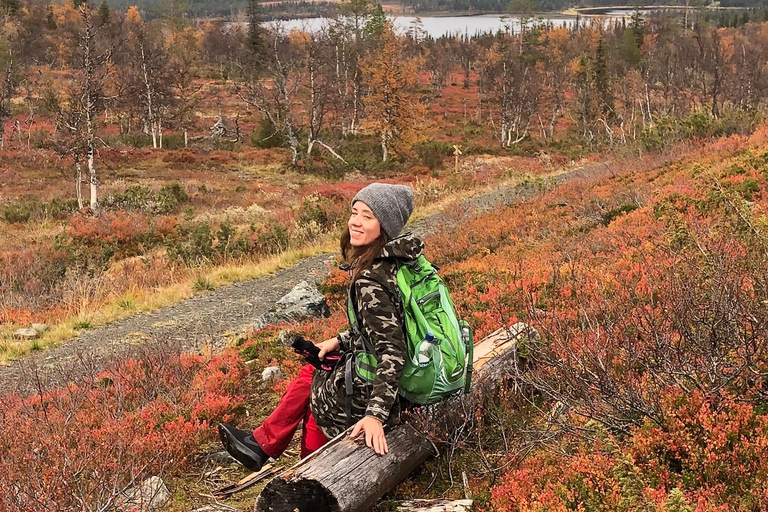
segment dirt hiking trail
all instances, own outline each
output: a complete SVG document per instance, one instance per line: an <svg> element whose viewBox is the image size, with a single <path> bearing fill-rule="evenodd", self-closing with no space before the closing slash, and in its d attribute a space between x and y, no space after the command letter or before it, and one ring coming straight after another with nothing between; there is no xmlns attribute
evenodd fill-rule
<svg viewBox="0 0 768 512"><path fill-rule="evenodd" d="M305 259L292 266L256 279L235 283L152 312L141 313L84 332L79 336L44 351L27 355L0 368L0 395L15 392L29 394L97 374L113 362L140 355L151 351L197 352L206 347L216 352L231 342L233 335L247 330L258 316L268 312L279 299L303 280L317 284L323 281L334 261L334 254L326 253ZM538 181L500 187L446 207L448 211L481 214L540 194L576 177L596 179L607 174L608 165L602 163L555 174ZM422 237L427 236L436 229L451 224L457 216L438 213L417 221L404 229Z"/></svg>

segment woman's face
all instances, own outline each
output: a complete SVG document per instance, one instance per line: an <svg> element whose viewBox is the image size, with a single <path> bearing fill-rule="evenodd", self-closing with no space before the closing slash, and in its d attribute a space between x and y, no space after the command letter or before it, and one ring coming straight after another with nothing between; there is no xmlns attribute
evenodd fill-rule
<svg viewBox="0 0 768 512"><path fill-rule="evenodd" d="M350 245L358 247L363 246L372 242L380 236L381 232L381 226L371 210L366 204L361 201L356 201L351 209L351 214L348 222L348 226L350 234Z"/></svg>

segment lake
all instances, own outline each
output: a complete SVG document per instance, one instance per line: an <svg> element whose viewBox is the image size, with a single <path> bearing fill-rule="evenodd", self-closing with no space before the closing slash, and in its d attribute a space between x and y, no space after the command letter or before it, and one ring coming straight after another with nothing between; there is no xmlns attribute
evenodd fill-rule
<svg viewBox="0 0 768 512"><path fill-rule="evenodd" d="M420 16L421 26L423 33L435 38L447 35L467 34L473 35L501 30L506 30L510 25L517 33L520 29L520 17L493 14L467 16ZM285 30L299 29L310 32L318 31L328 22L328 18L314 18L286 20L279 22ZM413 32L417 17L412 15L389 16L392 22L397 33ZM571 27L575 22L577 17L555 13L539 16L540 20L558 27ZM580 23L589 23L593 20L604 23L611 18L625 17L634 11L612 10L607 17L596 18L580 17ZM278 22L267 22L273 24Z"/></svg>

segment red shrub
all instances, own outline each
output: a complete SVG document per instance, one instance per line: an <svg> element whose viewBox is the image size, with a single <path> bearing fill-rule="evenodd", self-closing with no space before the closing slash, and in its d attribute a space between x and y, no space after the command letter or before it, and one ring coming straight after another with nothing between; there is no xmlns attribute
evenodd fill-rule
<svg viewBox="0 0 768 512"><path fill-rule="evenodd" d="M93 379L31 397L7 396L0 399L0 425L9 435L0 440L0 469L5 476L0 482L0 509L10 512L32 512L45 510L72 511L104 509L124 487L148 476L171 472L183 466L202 440L211 436L211 423L228 417L228 412L242 400L235 393L246 372L240 358L230 352L211 358L154 354L119 364Z"/></svg>

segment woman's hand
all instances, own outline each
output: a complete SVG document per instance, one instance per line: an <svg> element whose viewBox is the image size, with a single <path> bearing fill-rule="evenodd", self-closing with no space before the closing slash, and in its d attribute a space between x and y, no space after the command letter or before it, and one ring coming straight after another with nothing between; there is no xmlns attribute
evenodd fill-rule
<svg viewBox="0 0 768 512"><path fill-rule="evenodd" d="M366 445L374 450L377 455L384 455L388 452L388 448L382 423L378 419L367 416L356 423L350 435L353 438L360 434L360 432L365 432Z"/></svg>
<svg viewBox="0 0 768 512"><path fill-rule="evenodd" d="M339 340L335 337L324 341L317 344L317 347L321 349L317 357L321 360L323 360L326 354L333 351L338 350L339 346Z"/></svg>

